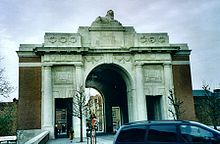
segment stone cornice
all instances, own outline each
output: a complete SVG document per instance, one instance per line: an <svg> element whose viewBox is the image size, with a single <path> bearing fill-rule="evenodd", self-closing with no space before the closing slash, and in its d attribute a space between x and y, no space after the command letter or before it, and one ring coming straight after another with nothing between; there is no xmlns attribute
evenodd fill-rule
<svg viewBox="0 0 220 144"><path fill-rule="evenodd" d="M59 54L72 54L95 53L97 54L102 53L126 53L130 54L135 53L171 53L175 55L176 56L189 56L191 52L191 50L181 50L180 47L140 47L122 48L118 47L112 48L100 48L78 47L37 47L32 51L17 51L18 56L21 57L38 57L39 55L43 55L52 53Z"/></svg>
<svg viewBox="0 0 220 144"><path fill-rule="evenodd" d="M149 53L153 52L162 53L175 53L181 49L178 47L140 47L122 48L118 47L110 48L102 48L104 47L98 48L78 47L36 47L34 50L35 53L40 55L44 55L46 53L63 53L61 54L68 53L66 54L73 53Z"/></svg>
<svg viewBox="0 0 220 144"><path fill-rule="evenodd" d="M181 49L178 47L132 47L131 49L130 47L130 52L150 52L148 53L153 52L159 52L157 53L163 52L170 53L179 51Z"/></svg>
<svg viewBox="0 0 220 144"><path fill-rule="evenodd" d="M180 50L176 52L175 55L182 56L189 56L190 55L192 50Z"/></svg>
<svg viewBox="0 0 220 144"><path fill-rule="evenodd" d="M41 54L50 53L79 53L88 52L88 49L90 48L84 47L36 47L34 50L35 53L38 54L43 55Z"/></svg>
<svg viewBox="0 0 220 144"><path fill-rule="evenodd" d="M16 51L19 58L20 57L40 57L38 56L32 51Z"/></svg>
<svg viewBox="0 0 220 144"><path fill-rule="evenodd" d="M61 65L70 65L81 66L84 64L81 62L44 62L43 61L42 66L48 66Z"/></svg>
<svg viewBox="0 0 220 144"><path fill-rule="evenodd" d="M172 62L168 60L166 62L165 60L161 61L151 60L153 61L135 61L134 65L136 66L141 65L150 64L150 65L154 64L159 65L157 64L164 65L172 65Z"/></svg>

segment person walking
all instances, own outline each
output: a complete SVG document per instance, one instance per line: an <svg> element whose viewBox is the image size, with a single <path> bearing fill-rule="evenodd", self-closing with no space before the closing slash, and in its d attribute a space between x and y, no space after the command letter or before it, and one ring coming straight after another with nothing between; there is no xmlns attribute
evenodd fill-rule
<svg viewBox="0 0 220 144"><path fill-rule="evenodd" d="M74 137L74 129L73 131L72 126L69 131L69 138L72 144L72 141Z"/></svg>

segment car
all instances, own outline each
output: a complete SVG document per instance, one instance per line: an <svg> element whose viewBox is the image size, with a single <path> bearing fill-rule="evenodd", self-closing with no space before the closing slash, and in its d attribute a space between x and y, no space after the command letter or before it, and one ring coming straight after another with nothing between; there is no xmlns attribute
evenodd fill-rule
<svg viewBox="0 0 220 144"><path fill-rule="evenodd" d="M186 143L191 144L220 144L220 132L217 130L211 128L201 123L193 121L181 120L155 120L153 121L138 121L125 124L120 127L116 134L114 138L113 144L182 144Z"/></svg>

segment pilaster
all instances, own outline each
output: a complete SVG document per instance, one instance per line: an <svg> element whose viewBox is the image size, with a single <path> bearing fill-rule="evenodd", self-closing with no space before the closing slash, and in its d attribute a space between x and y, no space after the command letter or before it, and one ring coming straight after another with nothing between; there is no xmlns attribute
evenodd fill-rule
<svg viewBox="0 0 220 144"><path fill-rule="evenodd" d="M136 79L136 96L134 108L134 113L136 113L136 116L137 120L146 120L147 118L147 111L146 102L146 98L144 94L144 88L143 75L143 71L142 64L140 63L136 63L135 65L135 69L136 75L135 73Z"/></svg>
<svg viewBox="0 0 220 144"><path fill-rule="evenodd" d="M44 66L43 69L43 87L42 104L42 129L50 132L50 138L54 138L54 134L53 117L53 104L52 89L52 85L51 66Z"/></svg>
<svg viewBox="0 0 220 144"><path fill-rule="evenodd" d="M78 63L80 64L75 64L76 70L76 78L77 90L80 90L80 88L83 84L82 74L83 76L82 71L82 63Z"/></svg>
<svg viewBox="0 0 220 144"><path fill-rule="evenodd" d="M170 94L169 90L173 90L173 80L172 71L172 67L171 63L167 62L163 64L164 66L164 80L165 90L164 94L165 94L163 97L163 106L162 106L164 109L163 108L164 112L162 114L162 118L165 119L173 119L173 118L169 112L168 110L170 107L170 105L168 97Z"/></svg>
<svg viewBox="0 0 220 144"><path fill-rule="evenodd" d="M83 74L82 68L83 64L81 63L77 63L79 64L75 64L76 70L76 77L75 75L76 79L76 89L78 92L79 90L80 92L82 85L84 90ZM80 120L78 118L74 117L73 118L73 128L75 133L75 137L80 137ZM83 117L83 126L84 128L86 127L85 123L85 119ZM83 129L83 137L87 136L85 135L86 133L85 129Z"/></svg>

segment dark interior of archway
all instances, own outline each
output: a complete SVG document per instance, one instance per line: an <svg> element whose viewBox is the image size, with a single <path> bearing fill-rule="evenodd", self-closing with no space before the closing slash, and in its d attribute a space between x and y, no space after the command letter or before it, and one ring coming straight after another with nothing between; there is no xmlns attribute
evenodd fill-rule
<svg viewBox="0 0 220 144"><path fill-rule="evenodd" d="M71 107L73 99L71 98L56 98L55 101L55 124L58 124L57 112L62 110L62 111L67 114L65 115L61 114L64 116L60 117L62 119L59 119L59 120L63 119L62 120L61 125L65 125L65 127L62 127L62 132L66 133L67 134L60 133L62 134L58 134L56 130L55 133L55 138L61 138L68 137L68 134L69 130L72 126L72 116L71 111L72 113L72 107Z"/></svg>
<svg viewBox="0 0 220 144"><path fill-rule="evenodd" d="M121 111L121 122L123 123L127 123L128 121L127 94L126 85L124 80L119 72L121 69L114 65L110 64L109 65L105 64L106 65L101 65L97 67L93 70L91 71L86 80L86 86L87 88L91 87L96 89L101 92L104 97L105 103L105 110L106 128L105 132L112 132L113 130L112 117L112 106L116 106L120 107Z"/></svg>

